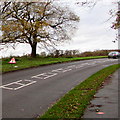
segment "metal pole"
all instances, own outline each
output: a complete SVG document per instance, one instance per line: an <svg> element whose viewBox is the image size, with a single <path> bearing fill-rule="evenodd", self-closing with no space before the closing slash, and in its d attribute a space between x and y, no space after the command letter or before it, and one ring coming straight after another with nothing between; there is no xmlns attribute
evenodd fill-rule
<svg viewBox="0 0 120 120"><path fill-rule="evenodd" d="M120 27L118 27L118 49L120 49ZM120 1L118 2L118 11L120 11ZM119 20L119 24L120 24L120 20ZM118 19L120 19L119 17ZM120 13L119 13L120 14Z"/></svg>

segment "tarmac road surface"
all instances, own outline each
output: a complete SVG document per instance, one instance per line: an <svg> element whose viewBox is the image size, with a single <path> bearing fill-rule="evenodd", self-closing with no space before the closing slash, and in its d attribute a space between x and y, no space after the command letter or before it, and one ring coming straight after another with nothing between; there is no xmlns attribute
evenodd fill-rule
<svg viewBox="0 0 120 120"><path fill-rule="evenodd" d="M109 59L105 58L103 59L96 59L88 60L73 62L44 66L40 66L40 67L23 70L3 74L2 79L2 86L0 86L0 89L2 89L2 117L5 118L36 118L37 116L42 114L53 104L61 97L66 93L76 86L76 85L80 83L93 74L101 69L110 65L118 63L118 59Z"/></svg>

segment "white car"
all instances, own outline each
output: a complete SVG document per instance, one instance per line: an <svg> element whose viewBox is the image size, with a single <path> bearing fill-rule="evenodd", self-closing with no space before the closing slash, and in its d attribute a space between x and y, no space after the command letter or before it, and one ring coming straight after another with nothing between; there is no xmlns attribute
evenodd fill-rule
<svg viewBox="0 0 120 120"><path fill-rule="evenodd" d="M117 51L113 51L108 54L108 58L120 58L120 52Z"/></svg>

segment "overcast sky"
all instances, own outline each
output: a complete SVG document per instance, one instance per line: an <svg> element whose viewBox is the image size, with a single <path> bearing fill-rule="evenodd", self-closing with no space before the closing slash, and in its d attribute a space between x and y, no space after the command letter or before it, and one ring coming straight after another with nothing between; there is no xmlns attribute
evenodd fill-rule
<svg viewBox="0 0 120 120"><path fill-rule="evenodd" d="M114 9L116 8L117 10L117 5L109 1L100 1L102 2L98 2L94 8L80 8L79 5L75 6L74 8L73 4L71 7L73 7L77 14L78 15L80 16L80 22L78 25L78 29L75 34L72 38L72 41L68 44L65 45L59 48L64 49L75 49L75 48L80 50L83 51L105 49L117 49L118 47L118 42L114 43L111 41L115 40L116 34L118 32L112 29L111 30L112 23L114 20L114 18L108 21L106 21L110 18L109 11L109 10Z"/></svg>
<svg viewBox="0 0 120 120"><path fill-rule="evenodd" d="M113 0L101 0L101 2L97 2L97 4L93 7L95 8L80 7L80 5L78 4L74 4L74 2L67 0L70 2L66 2L63 4L67 4L80 18L80 22L77 25L78 27L73 36L72 35L72 40L68 42L58 46L57 48L63 50L74 50L76 49L82 51L80 52L86 51L90 51L106 49L118 49L118 42L114 43L111 41L115 40L115 38L117 33L118 32L112 29L111 30L112 23L114 20L114 18L108 21L106 21L110 18L109 11L109 10L113 9L117 9L117 4L115 4L111 2ZM18 45L15 50L10 48L8 49L3 49L2 52L1 56L6 57L4 56L14 55L18 55L29 54L31 51L31 49L29 45ZM37 51L39 54L40 52L39 47Z"/></svg>

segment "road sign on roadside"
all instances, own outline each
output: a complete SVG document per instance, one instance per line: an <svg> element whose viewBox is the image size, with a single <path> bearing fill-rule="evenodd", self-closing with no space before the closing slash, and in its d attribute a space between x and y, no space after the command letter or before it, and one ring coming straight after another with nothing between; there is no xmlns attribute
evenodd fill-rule
<svg viewBox="0 0 120 120"><path fill-rule="evenodd" d="M10 60L11 61L7 63L14 64L16 63L15 58L13 58Z"/></svg>

